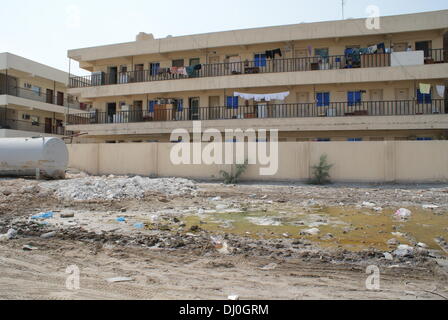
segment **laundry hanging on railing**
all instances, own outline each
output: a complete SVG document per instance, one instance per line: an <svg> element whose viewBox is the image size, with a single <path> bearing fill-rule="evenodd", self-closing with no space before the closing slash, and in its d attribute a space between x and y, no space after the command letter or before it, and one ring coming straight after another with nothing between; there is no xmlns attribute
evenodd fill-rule
<svg viewBox="0 0 448 320"><path fill-rule="evenodd" d="M265 52L266 56L266 58L275 59L275 56L278 55L281 57L282 57L282 52L280 48L279 49L271 50L269 50Z"/></svg>
<svg viewBox="0 0 448 320"><path fill-rule="evenodd" d="M246 93L234 92L234 97L239 97L246 100L250 100L253 99L258 102L263 100L267 101L276 100L280 100L282 101L291 94L288 90L288 92L284 92L268 94L252 94Z"/></svg>
<svg viewBox="0 0 448 320"><path fill-rule="evenodd" d="M430 94L431 92L431 85L429 84L420 83L419 86L421 94Z"/></svg>
<svg viewBox="0 0 448 320"><path fill-rule="evenodd" d="M445 86L443 85L437 85L436 88L436 90L438 94L440 97L444 98L445 92Z"/></svg>

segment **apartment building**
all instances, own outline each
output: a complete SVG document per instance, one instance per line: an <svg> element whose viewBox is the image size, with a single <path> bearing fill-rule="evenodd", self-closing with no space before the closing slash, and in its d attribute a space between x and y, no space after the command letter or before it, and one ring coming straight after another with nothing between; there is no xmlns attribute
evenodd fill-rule
<svg viewBox="0 0 448 320"><path fill-rule="evenodd" d="M68 57L79 62L80 67L91 72L90 76L70 78L68 92L93 106L93 111L70 116L67 129L83 133L89 142L116 142L170 141L170 133L177 128L192 130L193 121L200 120L203 129L279 129L279 141L362 141L442 139L448 137L448 105L447 100L448 74L448 10L413 14L381 17L379 30L367 28L365 19L358 19L290 25L154 39L151 34L141 33L131 42L68 51Z"/></svg>
<svg viewBox="0 0 448 320"><path fill-rule="evenodd" d="M42 64L32 61L10 53L0 53L0 137L25 137L41 135L48 136L63 136L67 134L65 127L67 114L86 113L87 105L80 103L77 98L68 94L67 89L69 74Z"/></svg>

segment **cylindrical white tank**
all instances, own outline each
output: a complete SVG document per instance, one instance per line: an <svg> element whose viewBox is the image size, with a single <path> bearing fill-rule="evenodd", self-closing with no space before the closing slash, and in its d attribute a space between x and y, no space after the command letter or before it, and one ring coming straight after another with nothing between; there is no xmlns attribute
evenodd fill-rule
<svg viewBox="0 0 448 320"><path fill-rule="evenodd" d="M38 138L0 138L0 176L33 176L38 174L40 177L47 178L57 179L65 177L65 173L68 163L68 151L65 143L61 139L49 137L40 137Z"/></svg>

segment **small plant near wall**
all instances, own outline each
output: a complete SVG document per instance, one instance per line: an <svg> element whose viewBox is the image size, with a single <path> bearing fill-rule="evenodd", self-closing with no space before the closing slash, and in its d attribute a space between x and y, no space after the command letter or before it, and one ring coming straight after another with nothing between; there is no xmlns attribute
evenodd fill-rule
<svg viewBox="0 0 448 320"><path fill-rule="evenodd" d="M246 160L244 164L242 164L236 165L235 173L229 173L225 171L221 170L220 173L224 180L225 185L226 184L236 184L238 183L241 176L247 170L248 164L248 160Z"/></svg>
<svg viewBox="0 0 448 320"><path fill-rule="evenodd" d="M313 176L309 181L310 184L319 185L329 184L331 183L330 176L330 171L333 166L333 164L329 164L327 160L327 155L325 154L320 157L320 159L319 164L315 166L312 167L312 172Z"/></svg>

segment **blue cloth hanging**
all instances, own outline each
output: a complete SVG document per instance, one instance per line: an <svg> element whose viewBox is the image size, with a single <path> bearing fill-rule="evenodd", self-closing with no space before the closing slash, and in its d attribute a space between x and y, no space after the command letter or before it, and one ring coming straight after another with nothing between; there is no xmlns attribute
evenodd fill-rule
<svg viewBox="0 0 448 320"><path fill-rule="evenodd" d="M183 110L183 100L178 100L177 105L177 110L178 112L182 112Z"/></svg>
<svg viewBox="0 0 448 320"><path fill-rule="evenodd" d="M417 102L420 104L432 104L432 97L431 93L427 94L422 94L420 90L421 89L417 89Z"/></svg>
<svg viewBox="0 0 448 320"><path fill-rule="evenodd" d="M149 101L148 104L149 105L148 109L150 113L153 113L155 110L155 106L156 102L154 101Z"/></svg>

